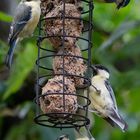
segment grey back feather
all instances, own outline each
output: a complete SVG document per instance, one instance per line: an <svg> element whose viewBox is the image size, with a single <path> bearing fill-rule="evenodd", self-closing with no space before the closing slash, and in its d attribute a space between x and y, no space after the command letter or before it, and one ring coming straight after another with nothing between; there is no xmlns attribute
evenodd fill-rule
<svg viewBox="0 0 140 140"><path fill-rule="evenodd" d="M20 3L16 9L16 11L13 22L12 23L11 27L8 42L9 40L9 43L13 41L13 40L17 38L18 35L22 30L26 24L27 22L31 17L31 8L30 6L26 6L24 3Z"/></svg>
<svg viewBox="0 0 140 140"><path fill-rule="evenodd" d="M112 88L109 81L107 79L105 82L105 85L110 94L110 96L114 104L114 108L117 110L118 110L116 101L113 89Z"/></svg>

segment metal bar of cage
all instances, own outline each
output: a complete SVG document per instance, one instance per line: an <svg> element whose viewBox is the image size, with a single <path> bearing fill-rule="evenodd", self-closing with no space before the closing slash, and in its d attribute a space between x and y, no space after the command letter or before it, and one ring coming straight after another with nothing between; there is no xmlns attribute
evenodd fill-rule
<svg viewBox="0 0 140 140"><path fill-rule="evenodd" d="M89 10L89 30L90 28L89 32L88 37L91 42L92 42L92 30L93 28L92 23L93 11L91 10ZM91 77L91 73L90 69L91 65L91 57L92 59L91 54L92 43L87 44L89 45L88 48L88 59L89 57L88 62L88 71L89 77ZM90 1L89 5L89 9L92 8L90 9L94 9L93 1L91 0ZM89 100L89 87L87 90L87 97ZM87 107L86 112L86 116L88 116L88 105ZM86 103L88 104L88 102Z"/></svg>
<svg viewBox="0 0 140 140"><path fill-rule="evenodd" d="M63 78L63 84L64 85L65 85L65 74L64 69L65 65L64 60L64 50L65 44L64 46L65 38L65 33L66 35L65 30L65 0L63 0L63 6L62 19L62 23L63 29L62 33L63 31L62 35L63 33L62 41L63 55L63 74L62 72ZM64 87L65 86L63 86L63 98L64 111L65 113L65 100Z"/></svg>

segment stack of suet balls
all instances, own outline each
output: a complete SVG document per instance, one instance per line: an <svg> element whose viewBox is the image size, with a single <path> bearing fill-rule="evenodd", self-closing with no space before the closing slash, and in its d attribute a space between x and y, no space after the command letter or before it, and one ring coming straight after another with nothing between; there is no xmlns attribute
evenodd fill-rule
<svg viewBox="0 0 140 140"><path fill-rule="evenodd" d="M61 117L65 116L66 113L70 113L75 114L78 108L78 104L76 92L76 89L81 87L84 85L85 81L84 77L86 72L87 72L87 66L82 56L82 53L80 48L77 44L78 39L79 39L82 34L83 28L83 21L81 17L82 8L81 6L82 4L80 0L41 0L41 5L42 15L44 20L43 25L43 32L50 42L55 52L54 56L52 57L53 61L52 68L53 66L53 73L54 77L52 76L45 84L42 89L42 94L39 98L39 102L40 106L41 109L44 114L53 113L60 113L60 115L56 115L61 118ZM61 114L64 113L64 115Z"/></svg>

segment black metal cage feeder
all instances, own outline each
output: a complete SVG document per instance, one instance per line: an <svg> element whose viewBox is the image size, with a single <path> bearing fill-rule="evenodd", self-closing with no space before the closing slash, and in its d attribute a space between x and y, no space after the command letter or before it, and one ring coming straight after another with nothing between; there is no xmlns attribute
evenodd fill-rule
<svg viewBox="0 0 140 140"><path fill-rule="evenodd" d="M88 91L86 95L82 93L77 93L78 90L88 88L90 85L90 67L91 65L92 29L93 28L92 21L93 4L92 0L83 0L79 1L67 0L58 0L57 2L58 6L53 5L53 3L47 4L50 6L45 13L40 20L39 27L39 32L37 45L38 47L38 58L36 62L37 66L37 85L35 103L36 101L37 107L36 116L34 120L38 124L45 126L59 128L72 128L85 126L89 124L90 122L88 118L88 106L90 103L88 96ZM76 31L73 27L75 26L75 22L80 22L76 29L80 30L80 35L75 34ZM71 16L73 13L74 15L77 8L79 16ZM77 2L82 3L84 8L77 6ZM53 44L51 46L47 44L47 48L45 43L48 43L48 40ZM84 23L86 27L82 27L82 32L80 28ZM75 9L69 9L74 6ZM43 2L46 0L42 0L42 4ZM81 69L85 69L82 71ZM68 27L73 26L70 28Z"/></svg>

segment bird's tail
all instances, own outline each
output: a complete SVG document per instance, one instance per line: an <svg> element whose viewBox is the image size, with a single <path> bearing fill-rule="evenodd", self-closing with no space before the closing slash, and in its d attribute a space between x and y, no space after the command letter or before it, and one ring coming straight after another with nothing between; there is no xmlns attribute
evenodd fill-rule
<svg viewBox="0 0 140 140"><path fill-rule="evenodd" d="M16 48L16 45L18 40L16 39L12 40L10 40L9 43L10 47L7 54L5 61L5 63L9 69L11 67L12 61L13 56L15 48Z"/></svg>
<svg viewBox="0 0 140 140"><path fill-rule="evenodd" d="M120 129L124 132L127 130L128 126L127 124L123 119L118 113L117 110L114 110L112 114L109 116L107 116L109 117L104 119L109 122L112 126L118 126L120 128L122 128Z"/></svg>

